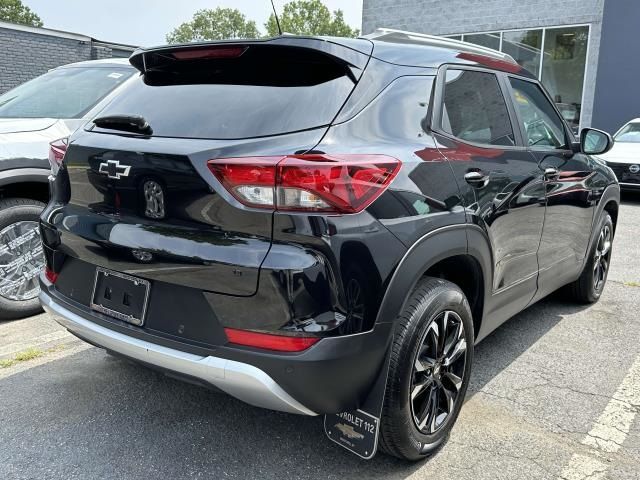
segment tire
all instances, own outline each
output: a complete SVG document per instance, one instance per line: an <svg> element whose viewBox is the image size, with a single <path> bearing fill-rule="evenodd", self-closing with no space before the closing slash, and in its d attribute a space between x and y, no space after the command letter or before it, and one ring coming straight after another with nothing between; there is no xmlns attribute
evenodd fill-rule
<svg viewBox="0 0 640 480"><path fill-rule="evenodd" d="M473 358L474 329L471 311L465 295L455 284L441 279L426 277L419 282L406 304L405 309L397 320L392 346L386 390L381 420L379 444L382 451L399 458L414 461L424 459L438 450L446 441L460 411L469 382ZM443 342L459 354L451 366L447 367L438 359L425 361L433 367L424 369L425 359L422 355L435 356L430 353L430 339L434 340L436 330L441 331L444 318L449 326ZM448 369L460 380L456 397L451 406L444 392L439 396L444 402L429 403L433 393L433 388L438 388L436 379L441 375L440 385L446 385L448 391L454 388ZM430 411L428 405L447 405L450 411L438 424L438 419L446 413L427 416L424 421L417 410ZM422 380L430 376L433 382L430 387L421 387ZM454 328L454 324L463 326L462 332ZM410 390L414 393L421 392L412 400ZM415 371L418 364L425 371ZM420 431L420 422L427 423ZM426 407L422 408L419 402L425 402ZM462 372L458 367L464 363ZM463 351L461 345L466 347Z"/></svg>
<svg viewBox="0 0 640 480"><path fill-rule="evenodd" d="M13 198L0 200L0 233L20 222L38 222L41 213L45 206L42 202L30 199ZM0 293L0 320L10 320L22 318L34 315L42 311L36 291L35 296L24 299L12 299ZM39 231L37 237L29 242L30 252L40 243ZM0 253L0 270L11 258L5 254ZM29 263L29 268L34 268L38 266L43 258L41 253L38 259ZM5 278L10 273L0 272L0 286ZM3 240L7 236L3 235L0 238L0 249L6 244ZM17 296L12 294L6 294L12 296ZM37 286L37 277L35 281Z"/></svg>
<svg viewBox="0 0 640 480"><path fill-rule="evenodd" d="M590 249L588 259L579 278L574 282L568 285L566 289L572 299L579 303L590 304L597 302L601 295L607 280L613 244L613 225L611 217L607 212L603 212L596 231L596 237L594 243ZM600 280L596 281L597 272ZM603 254L603 249L607 250Z"/></svg>

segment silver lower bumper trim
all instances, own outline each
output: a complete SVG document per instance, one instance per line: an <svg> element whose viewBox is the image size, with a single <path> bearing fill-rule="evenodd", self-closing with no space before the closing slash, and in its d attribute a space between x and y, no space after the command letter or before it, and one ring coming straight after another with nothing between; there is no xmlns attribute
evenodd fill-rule
<svg viewBox="0 0 640 480"><path fill-rule="evenodd" d="M198 379L214 386L239 399L254 406L296 414L317 415L294 399L279 386L268 374L256 367L248 364L211 356L204 357L169 348L125 335L103 327L78 315L56 302L49 294L42 290L39 297L43 307L57 322L74 334L104 348L137 360Z"/></svg>

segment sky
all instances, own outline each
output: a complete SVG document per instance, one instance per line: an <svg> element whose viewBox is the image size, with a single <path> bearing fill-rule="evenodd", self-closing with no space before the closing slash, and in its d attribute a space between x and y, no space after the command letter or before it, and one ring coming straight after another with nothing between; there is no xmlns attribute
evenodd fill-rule
<svg viewBox="0 0 640 480"><path fill-rule="evenodd" d="M191 19L195 11L206 8L225 7L238 8L248 19L256 21L258 28L264 32L264 24L272 10L270 0L114 0L98 1L76 0L22 0L25 4L41 17L45 27L87 35L106 42L115 42L141 46L151 46L165 43L165 35L180 24ZM345 20L352 27L361 28L362 8L362 0L323 0L330 10L340 9L344 12ZM276 8L280 11L287 0L275 0Z"/></svg>

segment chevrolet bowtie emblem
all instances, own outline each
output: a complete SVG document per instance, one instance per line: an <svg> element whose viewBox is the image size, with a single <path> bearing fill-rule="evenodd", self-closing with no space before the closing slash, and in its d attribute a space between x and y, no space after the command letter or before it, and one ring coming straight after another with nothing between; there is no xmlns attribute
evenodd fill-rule
<svg viewBox="0 0 640 480"><path fill-rule="evenodd" d="M122 166L118 160L110 160L101 163L99 167L99 173L107 175L110 179L119 179L122 177L126 177L130 174L131 166L123 165Z"/></svg>

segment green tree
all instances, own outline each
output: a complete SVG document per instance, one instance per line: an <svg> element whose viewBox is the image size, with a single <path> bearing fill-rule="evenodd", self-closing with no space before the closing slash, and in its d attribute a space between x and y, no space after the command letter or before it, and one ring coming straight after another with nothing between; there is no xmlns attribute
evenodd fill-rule
<svg viewBox="0 0 640 480"><path fill-rule="evenodd" d="M243 38L256 38L260 36L259 32L254 21L248 21L245 16L238 9L216 7L216 9L206 9L197 11L194 15L192 21L184 23L179 26L166 36L167 43L184 43L198 41Z"/></svg>
<svg viewBox="0 0 640 480"><path fill-rule="evenodd" d="M285 5L281 16L279 16L281 28L283 32L301 35L318 35L352 37L356 37L360 34L358 29L353 29L345 23L342 10L337 10L332 12L319 0L297 0L289 2ZM275 36L279 34L275 17L272 13L265 25L268 36Z"/></svg>
<svg viewBox="0 0 640 480"><path fill-rule="evenodd" d="M33 12L26 6L22 4L21 0L0 0L0 20L18 24L22 24L35 27L42 27L43 23L38 15Z"/></svg>

